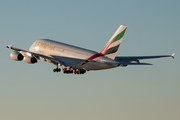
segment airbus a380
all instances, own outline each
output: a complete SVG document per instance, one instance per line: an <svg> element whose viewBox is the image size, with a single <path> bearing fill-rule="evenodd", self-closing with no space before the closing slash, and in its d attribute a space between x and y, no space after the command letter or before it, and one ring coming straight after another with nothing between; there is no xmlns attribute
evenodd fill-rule
<svg viewBox="0 0 180 120"><path fill-rule="evenodd" d="M144 59L148 59L166 57L170 57L174 58L174 54L170 55L148 56L132 56L122 57L116 56L124 35L127 28L128 27L124 25L120 25L118 29L116 31L102 50L101 52L97 52L74 46L59 42L47 39L40 39L34 42L29 49L29 51L24 50L16 48L11 45L10 45L6 47L13 50L15 50L11 52L10 57L14 60L19 61L23 60L27 63L32 64L37 63L39 59L42 59L43 61L47 61L54 64L56 68L52 70L55 72L59 72L62 70L57 66L62 66L63 68L63 73L67 73L67 74L71 73L78 74L83 74L87 71L93 70L97 70L108 69L117 67L121 66L134 65L153 65L149 63L140 63L140 61L138 60Z"/></svg>

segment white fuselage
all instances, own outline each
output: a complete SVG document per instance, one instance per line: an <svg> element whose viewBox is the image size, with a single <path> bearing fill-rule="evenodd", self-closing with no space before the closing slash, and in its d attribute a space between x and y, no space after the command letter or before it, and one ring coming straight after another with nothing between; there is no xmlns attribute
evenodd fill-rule
<svg viewBox="0 0 180 120"><path fill-rule="evenodd" d="M58 59L59 57L59 61L64 62L62 61L66 61L66 65L67 64L69 65L65 67L71 67L75 69L94 70L106 69L111 68L117 67L119 64L118 62L105 56L101 55L97 52L74 46L62 43L59 42L46 39L42 39L35 41L31 46L29 50L31 52L33 52L38 54L42 54L46 56ZM68 60L69 60L69 64L68 61Z"/></svg>

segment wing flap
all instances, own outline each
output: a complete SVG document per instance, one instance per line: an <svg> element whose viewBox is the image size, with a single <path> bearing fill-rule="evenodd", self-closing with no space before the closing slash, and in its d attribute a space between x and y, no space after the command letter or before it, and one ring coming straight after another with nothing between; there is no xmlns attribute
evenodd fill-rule
<svg viewBox="0 0 180 120"><path fill-rule="evenodd" d="M118 57L118 55L115 59L115 60L120 62L127 61L127 62L130 61L138 61L142 59L152 59L157 58L170 57L174 58L174 55L176 54L171 54L173 55L164 55L150 56L130 56Z"/></svg>

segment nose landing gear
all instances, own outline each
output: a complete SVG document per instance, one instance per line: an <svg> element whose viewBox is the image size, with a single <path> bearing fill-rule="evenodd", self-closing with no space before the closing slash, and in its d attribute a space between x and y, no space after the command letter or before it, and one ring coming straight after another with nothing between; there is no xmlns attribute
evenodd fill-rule
<svg viewBox="0 0 180 120"><path fill-rule="evenodd" d="M59 69L57 65L57 68L53 69L53 72L60 72L61 71L60 67Z"/></svg>

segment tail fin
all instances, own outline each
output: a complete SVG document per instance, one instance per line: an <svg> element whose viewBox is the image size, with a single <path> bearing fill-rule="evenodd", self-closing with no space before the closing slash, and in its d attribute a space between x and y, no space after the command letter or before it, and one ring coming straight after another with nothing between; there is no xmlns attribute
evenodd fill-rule
<svg viewBox="0 0 180 120"><path fill-rule="evenodd" d="M127 28L128 27L124 25L120 25L119 27L111 38L103 49L99 54L104 55L112 59L114 59L116 55L120 45L122 41L124 35Z"/></svg>

